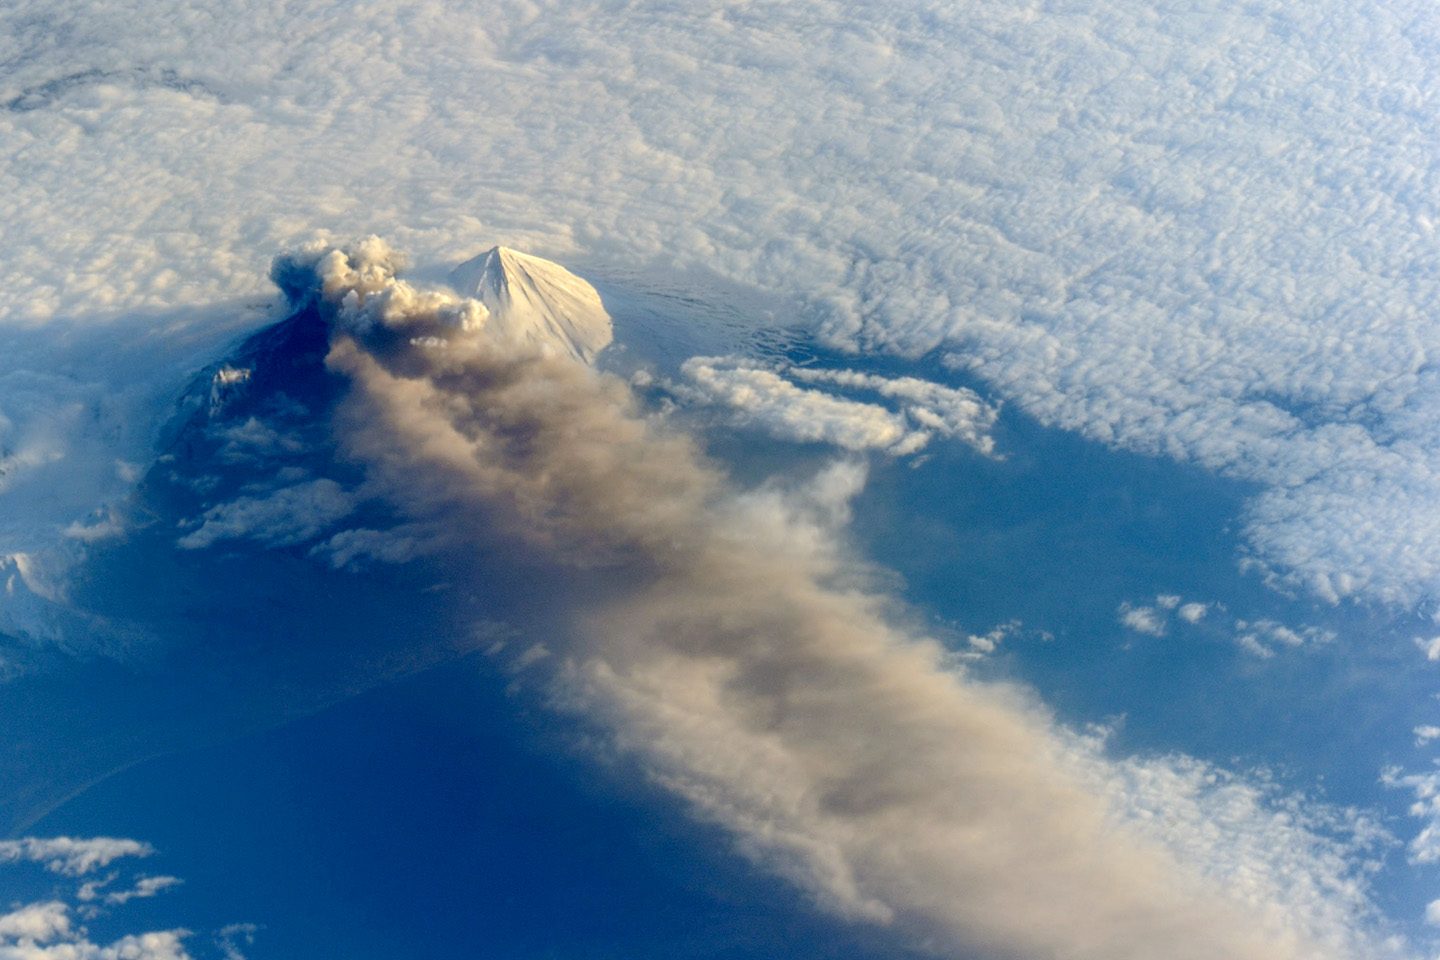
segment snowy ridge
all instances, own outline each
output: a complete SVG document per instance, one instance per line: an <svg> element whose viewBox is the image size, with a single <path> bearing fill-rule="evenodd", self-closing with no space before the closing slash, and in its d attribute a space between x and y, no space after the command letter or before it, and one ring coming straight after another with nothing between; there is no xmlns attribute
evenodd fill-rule
<svg viewBox="0 0 1440 960"><path fill-rule="evenodd" d="M547 344L558 348L587 364L612 341L612 322L593 286L555 263L498 246L458 267L450 274L450 282L458 294L480 300L491 313L485 328L501 338L524 344Z"/></svg>

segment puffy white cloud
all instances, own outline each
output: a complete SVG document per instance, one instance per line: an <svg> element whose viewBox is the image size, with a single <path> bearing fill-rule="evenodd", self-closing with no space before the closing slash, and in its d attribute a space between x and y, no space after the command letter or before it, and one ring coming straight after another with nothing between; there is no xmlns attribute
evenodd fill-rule
<svg viewBox="0 0 1440 960"><path fill-rule="evenodd" d="M734 409L744 419L781 438L802 442L824 442L852 451L875 449L898 455L914 453L928 444L930 432L912 428L904 416L877 405L848 400L815 390L802 389L770 369L733 358L691 358L681 369L702 397Z"/></svg>
<svg viewBox="0 0 1440 960"><path fill-rule="evenodd" d="M1143 606L1135 607L1127 603L1122 603L1119 608L1120 622L1130 630L1156 637L1163 637L1167 631L1163 612L1160 608Z"/></svg>
<svg viewBox="0 0 1440 960"><path fill-rule="evenodd" d="M42 862L48 870L72 876L81 876L123 857L145 857L154 852L148 844L129 839L101 837L84 839L66 837L44 838L27 837L19 840L0 840L0 863L22 861Z"/></svg>
<svg viewBox="0 0 1440 960"><path fill-rule="evenodd" d="M847 370L818 369L794 366L785 371L790 378L804 382L832 384L842 387L876 392L885 397L903 401L905 414L917 427L932 431L941 436L957 439L987 456L994 451L994 441L990 432L999 412L971 389L950 387L911 377L889 378Z"/></svg>
<svg viewBox="0 0 1440 960"><path fill-rule="evenodd" d="M1177 616L1189 623L1196 624L1206 616L1210 609L1210 605L1198 602L1189 602L1181 605L1177 610Z"/></svg>
<svg viewBox="0 0 1440 960"><path fill-rule="evenodd" d="M0 916L0 942L25 940L44 943L70 934L71 925L68 907L62 902L52 901L25 905Z"/></svg>
<svg viewBox="0 0 1440 960"><path fill-rule="evenodd" d="M989 456L995 445L990 433L998 412L972 391L911 378L890 379L846 370L815 370L794 366L776 369L738 357L693 357L680 367L691 388L682 392L694 399L730 407L744 423L754 424L781 438L803 442L825 442L851 451L878 450L895 455L913 454L926 447L934 436L954 438ZM869 391L902 402L901 411L795 385L796 381Z"/></svg>
<svg viewBox="0 0 1440 960"><path fill-rule="evenodd" d="M1415 798L1409 809L1409 815L1425 822L1424 826L1408 844L1409 856L1412 863L1428 864L1440 862L1440 773L1407 774L1401 768L1391 767L1382 772L1382 782L1390 788L1410 790Z"/></svg>
<svg viewBox="0 0 1440 960"><path fill-rule="evenodd" d="M1160 594L1155 597L1153 605L1147 605L1123 602L1118 606L1119 621L1127 628L1136 632L1160 638L1167 634L1170 618L1174 616L1192 625L1197 624L1208 613L1209 605L1197 602L1184 602L1182 596L1175 594Z"/></svg>
<svg viewBox="0 0 1440 960"><path fill-rule="evenodd" d="M940 952L1088 958L1311 958L1385 955L1391 949L1368 938L1373 913L1354 854L1378 835L1365 823L1187 760L1115 761L1094 737L1079 737L1056 724L1028 693L1006 684L982 684L953 669L949 651L887 618L890 603L838 544L836 530L860 479L852 465L823 476L816 488L735 490L697 454L692 440L639 411L623 382L562 357L513 352L444 322L460 305L428 299L411 315L389 314L383 331L356 321L384 291L385 250L354 250L346 268L365 281L323 291L337 319L328 365L352 382L340 420L347 453L369 466L373 488L420 522L443 515L452 529L451 550L500 536L610 584L603 600L553 612L542 658L522 655L532 685L548 677L551 704L576 713L702 819L724 826L740 851L843 917L896 925ZM443 327L448 346L431 350L422 341ZM1326 839L1337 828L1355 839Z"/></svg>
<svg viewBox="0 0 1440 960"><path fill-rule="evenodd" d="M1297 649L1307 645L1330 643L1337 639L1334 631L1312 626L1293 628L1273 619L1262 618L1251 621L1241 619L1234 622L1235 640L1246 652L1262 659L1271 659L1275 654L1275 648ZM1159 594L1151 606L1122 601L1117 610L1120 623L1131 631L1160 638L1167 634L1173 617L1191 625L1196 625L1207 616L1212 608L1226 609L1223 604L1208 604L1194 601L1185 602L1183 597L1173 594ZM1426 643L1417 639L1417 644L1428 650Z"/></svg>
<svg viewBox="0 0 1440 960"><path fill-rule="evenodd" d="M81 935L66 936L52 941L43 941L22 937L11 943L0 939L0 960L191 960L181 941L190 933L184 930L170 930L125 936L107 945L96 943Z"/></svg>
<svg viewBox="0 0 1440 960"><path fill-rule="evenodd" d="M1019 632L1021 625L1019 621L1010 621L995 627L985 634L981 635L967 635L967 642L970 648L977 654L982 656L994 653L1004 641L1014 636Z"/></svg>
<svg viewBox="0 0 1440 960"><path fill-rule="evenodd" d="M1423 746L1433 740L1440 738L1440 727L1433 725L1421 725L1414 728L1413 732L1416 739L1416 747Z"/></svg>
<svg viewBox="0 0 1440 960"><path fill-rule="evenodd" d="M1336 636L1334 632L1320 628L1308 626L1295 630L1273 619L1261 619L1253 621L1237 620L1235 624L1237 643L1248 652L1263 659L1274 657L1274 645L1294 649L1310 644L1332 642Z"/></svg>
<svg viewBox="0 0 1440 960"><path fill-rule="evenodd" d="M1440 637L1436 637L1428 639L1416 637L1414 641L1417 646L1425 653L1427 660L1434 662L1440 660Z"/></svg>

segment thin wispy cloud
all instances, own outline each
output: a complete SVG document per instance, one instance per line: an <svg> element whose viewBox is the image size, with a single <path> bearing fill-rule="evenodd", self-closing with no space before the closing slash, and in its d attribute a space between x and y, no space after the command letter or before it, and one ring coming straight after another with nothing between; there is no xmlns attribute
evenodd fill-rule
<svg viewBox="0 0 1440 960"><path fill-rule="evenodd" d="M40 838L28 837L17 840L0 840L0 863L24 861L42 863L50 871L71 876L82 876L124 857L148 857L154 850L147 844L129 839L101 837L84 839L67 837Z"/></svg>

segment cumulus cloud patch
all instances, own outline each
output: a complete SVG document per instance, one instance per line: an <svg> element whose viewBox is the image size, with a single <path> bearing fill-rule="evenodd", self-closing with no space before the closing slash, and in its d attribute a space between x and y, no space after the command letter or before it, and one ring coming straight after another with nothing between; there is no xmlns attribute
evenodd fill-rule
<svg viewBox="0 0 1440 960"><path fill-rule="evenodd" d="M985 634L978 635L972 634L967 636L966 641L972 652L971 655L986 656L997 651L1002 643L1013 637L1019 632L1021 625L1019 621L1010 621L993 628Z"/></svg>
<svg viewBox="0 0 1440 960"><path fill-rule="evenodd" d="M416 520L445 515L457 550L499 535L610 584L603 600L581 602L545 640L545 657L523 656L530 685L543 684L553 707L574 713L703 819L724 826L740 851L843 917L896 925L941 950L997 949L1018 955L1090 958L1300 958L1370 952L1364 883L1320 820L1273 817L1270 797L1194 763L1116 764L1096 742L1060 728L1022 689L968 679L940 644L890 622L887 598L843 549L838 530L862 473L845 464L808 487L735 491L686 436L641 410L623 382L564 357L507 346L455 325L464 303L395 293L388 251L371 242L346 254L300 257L285 268L300 276L307 267L334 323L328 366L353 384L340 418L346 450L369 467L373 487ZM1214 821L1222 813L1261 832L1254 845L1228 846ZM1237 892L1228 881L1230 870L1255 871L1258 879ZM409 311L388 309L403 295Z"/></svg>
<svg viewBox="0 0 1440 960"><path fill-rule="evenodd" d="M16 941L24 939L33 942L45 942L70 934L70 920L68 908L61 902L46 902L26 905L0 917L0 937Z"/></svg>
<svg viewBox="0 0 1440 960"><path fill-rule="evenodd" d="M1136 607L1123 602L1119 609L1120 621L1125 627L1136 632L1155 637L1163 637L1167 631L1162 608L1143 606Z"/></svg>
<svg viewBox="0 0 1440 960"><path fill-rule="evenodd" d="M1182 596L1175 594L1158 594L1150 604L1125 601L1119 605L1117 612L1120 623L1129 630L1154 637L1164 637L1167 633L1173 617L1193 626L1198 624L1215 604L1208 604L1195 601L1186 602Z"/></svg>
<svg viewBox="0 0 1440 960"><path fill-rule="evenodd" d="M1178 617L1191 624L1198 624L1209 612L1211 605L1193 601L1180 605L1176 612Z"/></svg>
<svg viewBox="0 0 1440 960"><path fill-rule="evenodd" d="M911 428L904 417L875 404L861 403L798 387L770 369L724 358L691 358L681 369L704 397L735 410L747 421L785 439L806 442L823 442L854 451L876 449L899 455L915 453L929 442L929 433Z"/></svg>
<svg viewBox="0 0 1440 960"><path fill-rule="evenodd" d="M149 932L137 935L127 935L107 945L91 941L82 928L72 924L69 906L59 901L24 905L0 915L0 955L17 960L191 960L181 941L190 934L182 929Z"/></svg>
<svg viewBox="0 0 1440 960"><path fill-rule="evenodd" d="M916 426L944 437L956 439L983 454L992 455L995 442L990 434L999 412L970 389L950 387L911 377L889 378L852 371L791 367L787 372L791 378L807 383L824 384L872 392L902 402L905 414Z"/></svg>
<svg viewBox="0 0 1440 960"><path fill-rule="evenodd" d="M1310 626L1294 629L1272 619L1260 619L1254 621L1236 620L1235 625L1236 632L1235 640L1245 651L1263 659L1269 659L1275 655L1275 649L1298 649L1309 645L1333 642L1337 635L1332 631Z"/></svg>
<svg viewBox="0 0 1440 960"><path fill-rule="evenodd" d="M1408 811L1411 816L1424 822L1424 826L1411 840L1408 845L1409 858L1412 863L1429 864L1440 862L1440 772L1407 773L1400 767L1390 767L1382 772L1382 781L1387 787L1409 791L1414 799Z"/></svg>
<svg viewBox="0 0 1440 960"><path fill-rule="evenodd" d="M1199 625L1213 609L1225 610L1225 604L1192 601L1186 602L1182 596L1174 594L1159 594L1150 605L1122 602L1117 609L1118 621L1127 629L1137 633L1159 638L1168 635L1170 626L1178 620L1191 627ZM1233 625L1233 640L1246 652L1261 659L1273 659L1277 649L1298 649L1333 642L1338 635L1332 630L1307 625L1293 628L1269 617L1252 620L1236 619ZM1417 639L1423 650L1425 644Z"/></svg>
<svg viewBox="0 0 1440 960"><path fill-rule="evenodd" d="M185 929L161 930L123 936L109 944L91 940L87 929L75 920L76 909L64 900L54 899L36 902L9 904L7 912L0 912L0 956L10 960L192 960L182 941L191 934ZM148 856L154 851L148 844L121 838L29 838L16 841L0 841L0 866L26 861L44 864L47 871L81 877L124 857ZM147 898L181 882L175 877L141 877L130 890L112 892L104 897L105 904L118 907L135 898ZM98 908L87 905L97 898L96 887L112 881L117 874L103 881L85 882L74 895L83 905L84 915L93 918Z"/></svg>
<svg viewBox="0 0 1440 960"><path fill-rule="evenodd" d="M843 370L812 370L800 367L774 368L738 357L694 357L681 365L693 398L731 408L742 423L753 424L780 438L801 442L825 442L851 451L876 450L899 456L917 453L937 436L956 439L989 456L994 450L994 440L989 434L998 412L972 391L909 378L893 379ZM796 385L795 381L868 391L902 402L900 411Z"/></svg>

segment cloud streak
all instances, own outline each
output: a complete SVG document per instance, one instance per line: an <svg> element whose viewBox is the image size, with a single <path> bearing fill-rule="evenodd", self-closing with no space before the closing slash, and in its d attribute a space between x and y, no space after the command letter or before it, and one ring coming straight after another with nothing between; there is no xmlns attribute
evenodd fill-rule
<svg viewBox="0 0 1440 960"><path fill-rule="evenodd" d="M820 370L797 367L774 369L757 362L735 357L692 357L680 366L688 384L680 390L692 399L731 408L741 423L753 424L779 438L800 442L823 442L856 452L873 449L901 457L921 451L937 436L958 440L987 456L994 453L994 441L990 434L999 413L969 389L949 387L909 377L893 379L846 370ZM870 392L900 402L900 411L799 386L794 381Z"/></svg>
<svg viewBox="0 0 1440 960"><path fill-rule="evenodd" d="M1215 873L1188 862L1186 841L1135 828L1122 798L1143 806L1096 744L1063 730L1023 689L969 680L942 645L913 631L836 539L865 472L854 464L838 464L807 489L736 491L686 437L640 410L623 382L565 358L511 348L486 338L462 302L418 293L390 275L388 250L370 241L347 255L313 252L282 263L279 271L296 276L307 268L334 321L328 365L353 385L336 423L347 449L371 468L372 482L417 522L444 520L453 547L503 537L606 584L601 598L576 603L527 675L547 676L551 704L580 716L701 819L724 827L742 853L797 886L823 908L854 920L893 924L943 953L986 952L1023 957L1279 960L1364 953L1364 896L1307 912L1292 895L1259 885L1254 898L1232 896ZM1330 848L1303 828L1285 840L1290 849ZM1346 870L1300 855L1287 869Z"/></svg>
<svg viewBox="0 0 1440 960"><path fill-rule="evenodd" d="M321 478L276 490L262 497L246 496L211 508L205 512L199 527L175 541L182 549L200 549L224 540L251 539L273 546L291 545L311 539L351 513L355 507L355 497L332 480Z"/></svg>
<svg viewBox="0 0 1440 960"><path fill-rule="evenodd" d="M0 840L0 863L26 861L43 863L49 871L70 876L81 876L103 867L120 858L133 856L142 857L149 856L154 851L149 845L135 840L103 837L84 839L67 837L39 838L30 837L17 840Z"/></svg>

